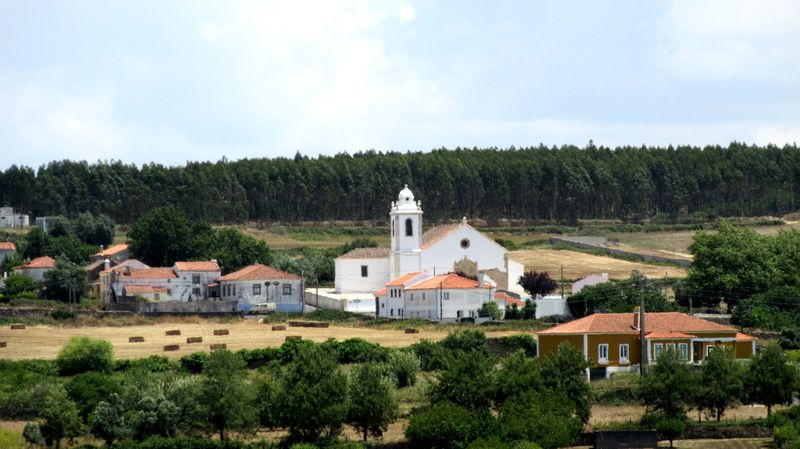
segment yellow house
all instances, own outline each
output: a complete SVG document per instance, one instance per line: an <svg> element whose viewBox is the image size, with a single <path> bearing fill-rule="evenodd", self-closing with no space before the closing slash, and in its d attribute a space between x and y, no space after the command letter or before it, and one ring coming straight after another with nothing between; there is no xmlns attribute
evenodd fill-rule
<svg viewBox="0 0 800 449"><path fill-rule="evenodd" d="M597 313L538 332L537 352L543 358L555 352L561 343L566 342L580 350L593 369L593 376L606 376L616 372L638 370L641 359L640 316L639 311L632 313ZM738 332L733 328L678 312L656 312L644 314L645 340L645 357L648 363L653 363L666 348L674 349L686 363L701 363L713 349L720 347L726 347L733 350L737 359L750 358L755 352L755 338Z"/></svg>

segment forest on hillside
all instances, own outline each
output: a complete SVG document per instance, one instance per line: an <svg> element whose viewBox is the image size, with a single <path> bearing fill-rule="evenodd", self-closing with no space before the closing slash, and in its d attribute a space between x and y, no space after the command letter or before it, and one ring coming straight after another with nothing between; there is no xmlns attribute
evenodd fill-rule
<svg viewBox="0 0 800 449"><path fill-rule="evenodd" d="M618 219L634 222L656 216L671 219L686 215L741 216L781 215L798 209L794 193L800 190L800 153L797 146L756 146L734 143L726 147L597 147L591 143L583 148L573 146L496 149L440 149L429 152L385 153L371 151L313 158L298 154L293 158L265 158L210 162L188 162L185 166L169 167L153 163L140 167L118 161L81 162L53 161L36 169L13 165L0 174L0 203L37 216L63 215L69 217L85 211L108 214L118 223L133 223L143 212L165 205L175 205L192 218L217 223L234 223L247 221L386 220L390 203L406 183L421 201L428 222L464 217L491 219L501 218L573 223L580 219Z"/></svg>

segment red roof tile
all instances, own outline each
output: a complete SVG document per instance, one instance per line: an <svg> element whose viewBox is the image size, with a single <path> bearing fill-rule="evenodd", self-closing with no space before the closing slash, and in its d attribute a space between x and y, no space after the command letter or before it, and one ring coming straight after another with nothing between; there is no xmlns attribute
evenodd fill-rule
<svg viewBox="0 0 800 449"><path fill-rule="evenodd" d="M120 271L120 279L167 279L178 278L172 268L160 267L156 268L147 268L131 269L129 274L124 270Z"/></svg>
<svg viewBox="0 0 800 449"><path fill-rule="evenodd" d="M519 307L518 308L524 307L525 303L520 299L514 297L505 292L497 291L495 294L495 299L504 301L507 307L510 307L515 304Z"/></svg>
<svg viewBox="0 0 800 449"><path fill-rule="evenodd" d="M95 256L105 257L106 256L112 256L122 252L128 250L129 248L128 244L120 244L114 245L103 250L95 254Z"/></svg>
<svg viewBox="0 0 800 449"><path fill-rule="evenodd" d="M639 331L633 327L634 322L633 313L597 313L538 332L541 334L571 334L594 333L635 333ZM648 331L657 332L735 332L735 329L678 312L646 313L645 326Z"/></svg>
<svg viewBox="0 0 800 449"><path fill-rule="evenodd" d="M454 273L450 273L445 275L440 275L432 277L406 287L405 290L411 290L434 289L438 288L445 289L472 289L479 288L478 281L468 278L460 276ZM483 288L490 288L490 284L485 284Z"/></svg>
<svg viewBox="0 0 800 449"><path fill-rule="evenodd" d="M42 256L36 258L25 264L15 268L19 269L40 268L54 268L57 262L52 258L48 256Z"/></svg>
<svg viewBox="0 0 800 449"><path fill-rule="evenodd" d="M146 285L125 285L124 288L126 295L132 295L150 293L166 293L167 291L166 287L161 287Z"/></svg>
<svg viewBox="0 0 800 449"><path fill-rule="evenodd" d="M379 290L378 290L373 293L376 296L383 296L387 294L388 290L387 288L383 288Z"/></svg>
<svg viewBox="0 0 800 449"><path fill-rule="evenodd" d="M217 262L213 260L209 261L203 261L175 262L175 269L178 271L220 271L220 268Z"/></svg>
<svg viewBox="0 0 800 449"><path fill-rule="evenodd" d="M10 242L0 242L0 250L11 251L16 251L16 246L14 243Z"/></svg>
<svg viewBox="0 0 800 449"><path fill-rule="evenodd" d="M299 275L286 272L261 264L254 264L218 278L219 281L252 280L286 279L302 279Z"/></svg>
<svg viewBox="0 0 800 449"><path fill-rule="evenodd" d="M737 340L752 341L758 340L756 339L758 338L751 336L741 333L738 333L737 331L736 338Z"/></svg>
<svg viewBox="0 0 800 449"><path fill-rule="evenodd" d="M398 278L387 283L386 286L402 286L409 281L423 272L412 272Z"/></svg>
<svg viewBox="0 0 800 449"><path fill-rule="evenodd" d="M688 339L693 338L693 336L682 332L673 331L669 332L660 331L658 332L651 332L646 335L645 338L650 339Z"/></svg>

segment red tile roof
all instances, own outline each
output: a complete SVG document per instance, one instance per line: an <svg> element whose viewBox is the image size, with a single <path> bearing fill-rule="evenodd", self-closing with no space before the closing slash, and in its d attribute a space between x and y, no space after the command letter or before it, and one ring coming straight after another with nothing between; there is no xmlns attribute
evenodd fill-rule
<svg viewBox="0 0 800 449"><path fill-rule="evenodd" d="M147 268L131 269L128 275L125 270L120 270L120 279L167 279L178 278L172 268L160 267L155 268ZM120 267L115 267L114 272L115 270Z"/></svg>
<svg viewBox="0 0 800 449"><path fill-rule="evenodd" d="M0 242L0 250L11 251L16 251L16 246L14 243L10 242Z"/></svg>
<svg viewBox="0 0 800 449"><path fill-rule="evenodd" d="M387 288L383 288L379 290L378 290L373 293L375 297L376 296L383 296L387 294L388 290Z"/></svg>
<svg viewBox="0 0 800 449"><path fill-rule="evenodd" d="M55 268L56 262L54 259L48 256L43 256L35 258L26 264L20 266L16 268L18 269L41 268Z"/></svg>
<svg viewBox="0 0 800 449"><path fill-rule="evenodd" d="M126 295L132 295L150 293L166 293L167 291L166 287L161 287L146 285L126 285L124 288Z"/></svg>
<svg viewBox="0 0 800 449"><path fill-rule="evenodd" d="M299 275L286 272L261 264L254 264L218 278L219 281L252 280L288 279L302 279Z"/></svg>
<svg viewBox="0 0 800 449"><path fill-rule="evenodd" d="M634 326L634 313L596 313L591 315L538 332L542 335L561 334L582 334L635 333L639 332ZM676 312L646 313L645 322L645 329L650 332L666 332L705 333L709 332L736 333L736 329L685 314Z"/></svg>
<svg viewBox="0 0 800 449"><path fill-rule="evenodd" d="M203 261L175 262L175 269L178 271L220 271L220 268L217 262L213 260L209 261Z"/></svg>
<svg viewBox="0 0 800 449"><path fill-rule="evenodd" d="M519 307L518 308L524 307L525 303L520 299L514 297L505 292L497 291L495 294L495 299L504 301L507 307L510 307L515 304Z"/></svg>
<svg viewBox="0 0 800 449"><path fill-rule="evenodd" d="M405 275L401 277L391 281L386 284L386 286L402 286L409 281L423 272L413 272Z"/></svg>
<svg viewBox="0 0 800 449"><path fill-rule="evenodd" d="M95 256L105 257L106 256L112 256L128 250L129 248L128 244L122 243L124 244L119 244L111 246L95 254Z"/></svg>
<svg viewBox="0 0 800 449"><path fill-rule="evenodd" d="M753 341L757 340L757 338L752 336L747 335L742 333L738 333L737 331L736 338L738 340Z"/></svg>
<svg viewBox="0 0 800 449"><path fill-rule="evenodd" d="M377 259L386 258L390 255L390 248L356 248L351 251L343 255L338 257L338 259Z"/></svg>
<svg viewBox="0 0 800 449"><path fill-rule="evenodd" d="M479 288L478 281L468 278L460 276L454 273L450 273L445 275L440 275L432 277L406 287L405 289L409 290L436 289L438 288L445 289L472 289ZM485 284L483 288L490 288L490 284Z"/></svg>
<svg viewBox="0 0 800 449"><path fill-rule="evenodd" d="M688 339L693 338L693 336L682 332L673 331L671 332L658 331L660 332L651 332L646 335L645 338L650 339Z"/></svg>

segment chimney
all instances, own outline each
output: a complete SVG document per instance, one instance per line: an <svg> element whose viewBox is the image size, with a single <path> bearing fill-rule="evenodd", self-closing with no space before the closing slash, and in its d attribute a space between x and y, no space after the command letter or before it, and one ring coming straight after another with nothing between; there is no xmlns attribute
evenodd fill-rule
<svg viewBox="0 0 800 449"><path fill-rule="evenodd" d="M640 318L641 314L640 307L636 306L633 311L633 327L638 330L640 329Z"/></svg>
<svg viewBox="0 0 800 449"><path fill-rule="evenodd" d="M110 261L109 259L105 259L104 262L104 270L109 270L111 267Z"/></svg>
<svg viewBox="0 0 800 449"><path fill-rule="evenodd" d="M478 272L477 275L478 288L483 288L484 284L484 273L482 272Z"/></svg>

